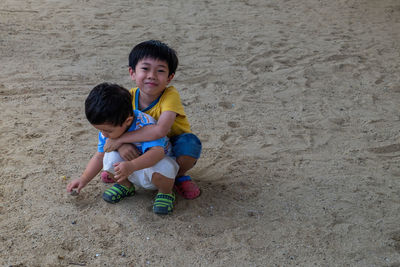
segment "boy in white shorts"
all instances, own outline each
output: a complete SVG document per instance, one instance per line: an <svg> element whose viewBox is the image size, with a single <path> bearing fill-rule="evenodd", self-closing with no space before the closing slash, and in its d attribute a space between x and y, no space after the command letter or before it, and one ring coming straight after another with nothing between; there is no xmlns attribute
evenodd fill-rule
<svg viewBox="0 0 400 267"><path fill-rule="evenodd" d="M166 137L147 142L134 143L140 154L140 156L130 161L124 161L116 151L105 153L104 148L107 138L117 138L126 132L134 131L147 125L155 124L156 122L152 117L138 110L133 110L132 105L132 95L124 88L115 84L102 83L95 87L90 93L85 102L85 111L87 119L95 128L99 130L99 139L97 152L91 159L81 177L70 182L67 186L67 191L70 192L75 188L77 193L91 181L102 169L108 173L117 183L103 193L103 199L110 203L116 203L128 196L134 195L135 191L135 185L142 187L146 189L159 190L152 210L158 214L167 214L173 211L173 204L175 197L172 191L174 184L174 180L179 168L174 159L166 155L170 150L169 142Z"/></svg>

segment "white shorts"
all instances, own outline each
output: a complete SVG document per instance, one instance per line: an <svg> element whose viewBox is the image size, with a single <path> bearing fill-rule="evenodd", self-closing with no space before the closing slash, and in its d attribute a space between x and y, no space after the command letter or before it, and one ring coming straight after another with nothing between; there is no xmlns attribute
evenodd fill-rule
<svg viewBox="0 0 400 267"><path fill-rule="evenodd" d="M178 165L174 159L168 156L166 156L156 164L154 166L136 171L131 174L128 178L129 181L135 185L139 186L146 189L154 190L158 189L151 183L153 173L158 173L166 177L171 179L175 179L179 169ZM115 174L113 164L115 163L124 161L121 157L118 152L114 151L113 152L105 153L103 160L103 170L113 174Z"/></svg>

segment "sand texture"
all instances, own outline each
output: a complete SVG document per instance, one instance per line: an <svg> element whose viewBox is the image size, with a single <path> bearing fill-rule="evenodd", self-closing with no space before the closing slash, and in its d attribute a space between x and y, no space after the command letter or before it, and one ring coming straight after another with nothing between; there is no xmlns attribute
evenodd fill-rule
<svg viewBox="0 0 400 267"><path fill-rule="evenodd" d="M0 266L400 266L400 2L396 0L249 0L209 1L179 0L161 1L113 0L1 0L0 7L0 181ZM203 190L200 198L190 201L178 196L173 215L161 217L151 213L154 192L139 190L136 196L115 205L106 204L100 196L108 186L97 177L76 198L66 193L66 183L79 176L96 149L98 132L85 120L84 101L92 87L103 81L114 82L129 88L135 86L128 74L128 55L133 45L148 39L160 39L177 50L181 62L173 83L179 90L194 132L203 141L203 154L195 168L189 172Z"/></svg>

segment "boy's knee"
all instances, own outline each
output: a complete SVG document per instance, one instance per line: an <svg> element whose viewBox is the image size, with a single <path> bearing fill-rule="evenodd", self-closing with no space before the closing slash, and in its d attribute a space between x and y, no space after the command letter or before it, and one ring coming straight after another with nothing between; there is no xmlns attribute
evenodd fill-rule
<svg viewBox="0 0 400 267"><path fill-rule="evenodd" d="M119 153L115 151L111 151L113 152L108 152L104 154L103 163L103 170L107 171L111 173L114 173L114 167L113 165L118 162L124 161L121 157Z"/></svg>
<svg viewBox="0 0 400 267"><path fill-rule="evenodd" d="M172 137L171 139L172 147L172 151L175 156L175 157L188 156L198 159L199 158L201 154L202 146L201 142L197 136L191 133L185 133L180 135Z"/></svg>

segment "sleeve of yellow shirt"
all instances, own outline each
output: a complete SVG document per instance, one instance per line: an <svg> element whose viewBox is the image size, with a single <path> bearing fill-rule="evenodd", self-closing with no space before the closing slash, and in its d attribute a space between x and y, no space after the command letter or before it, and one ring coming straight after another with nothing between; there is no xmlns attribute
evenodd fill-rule
<svg viewBox="0 0 400 267"><path fill-rule="evenodd" d="M161 112L168 111L172 111L182 116L186 116L185 111L184 113L184 108L181 102L180 96L176 88L172 86L171 86L167 88L166 89L161 100L162 101L161 106Z"/></svg>

